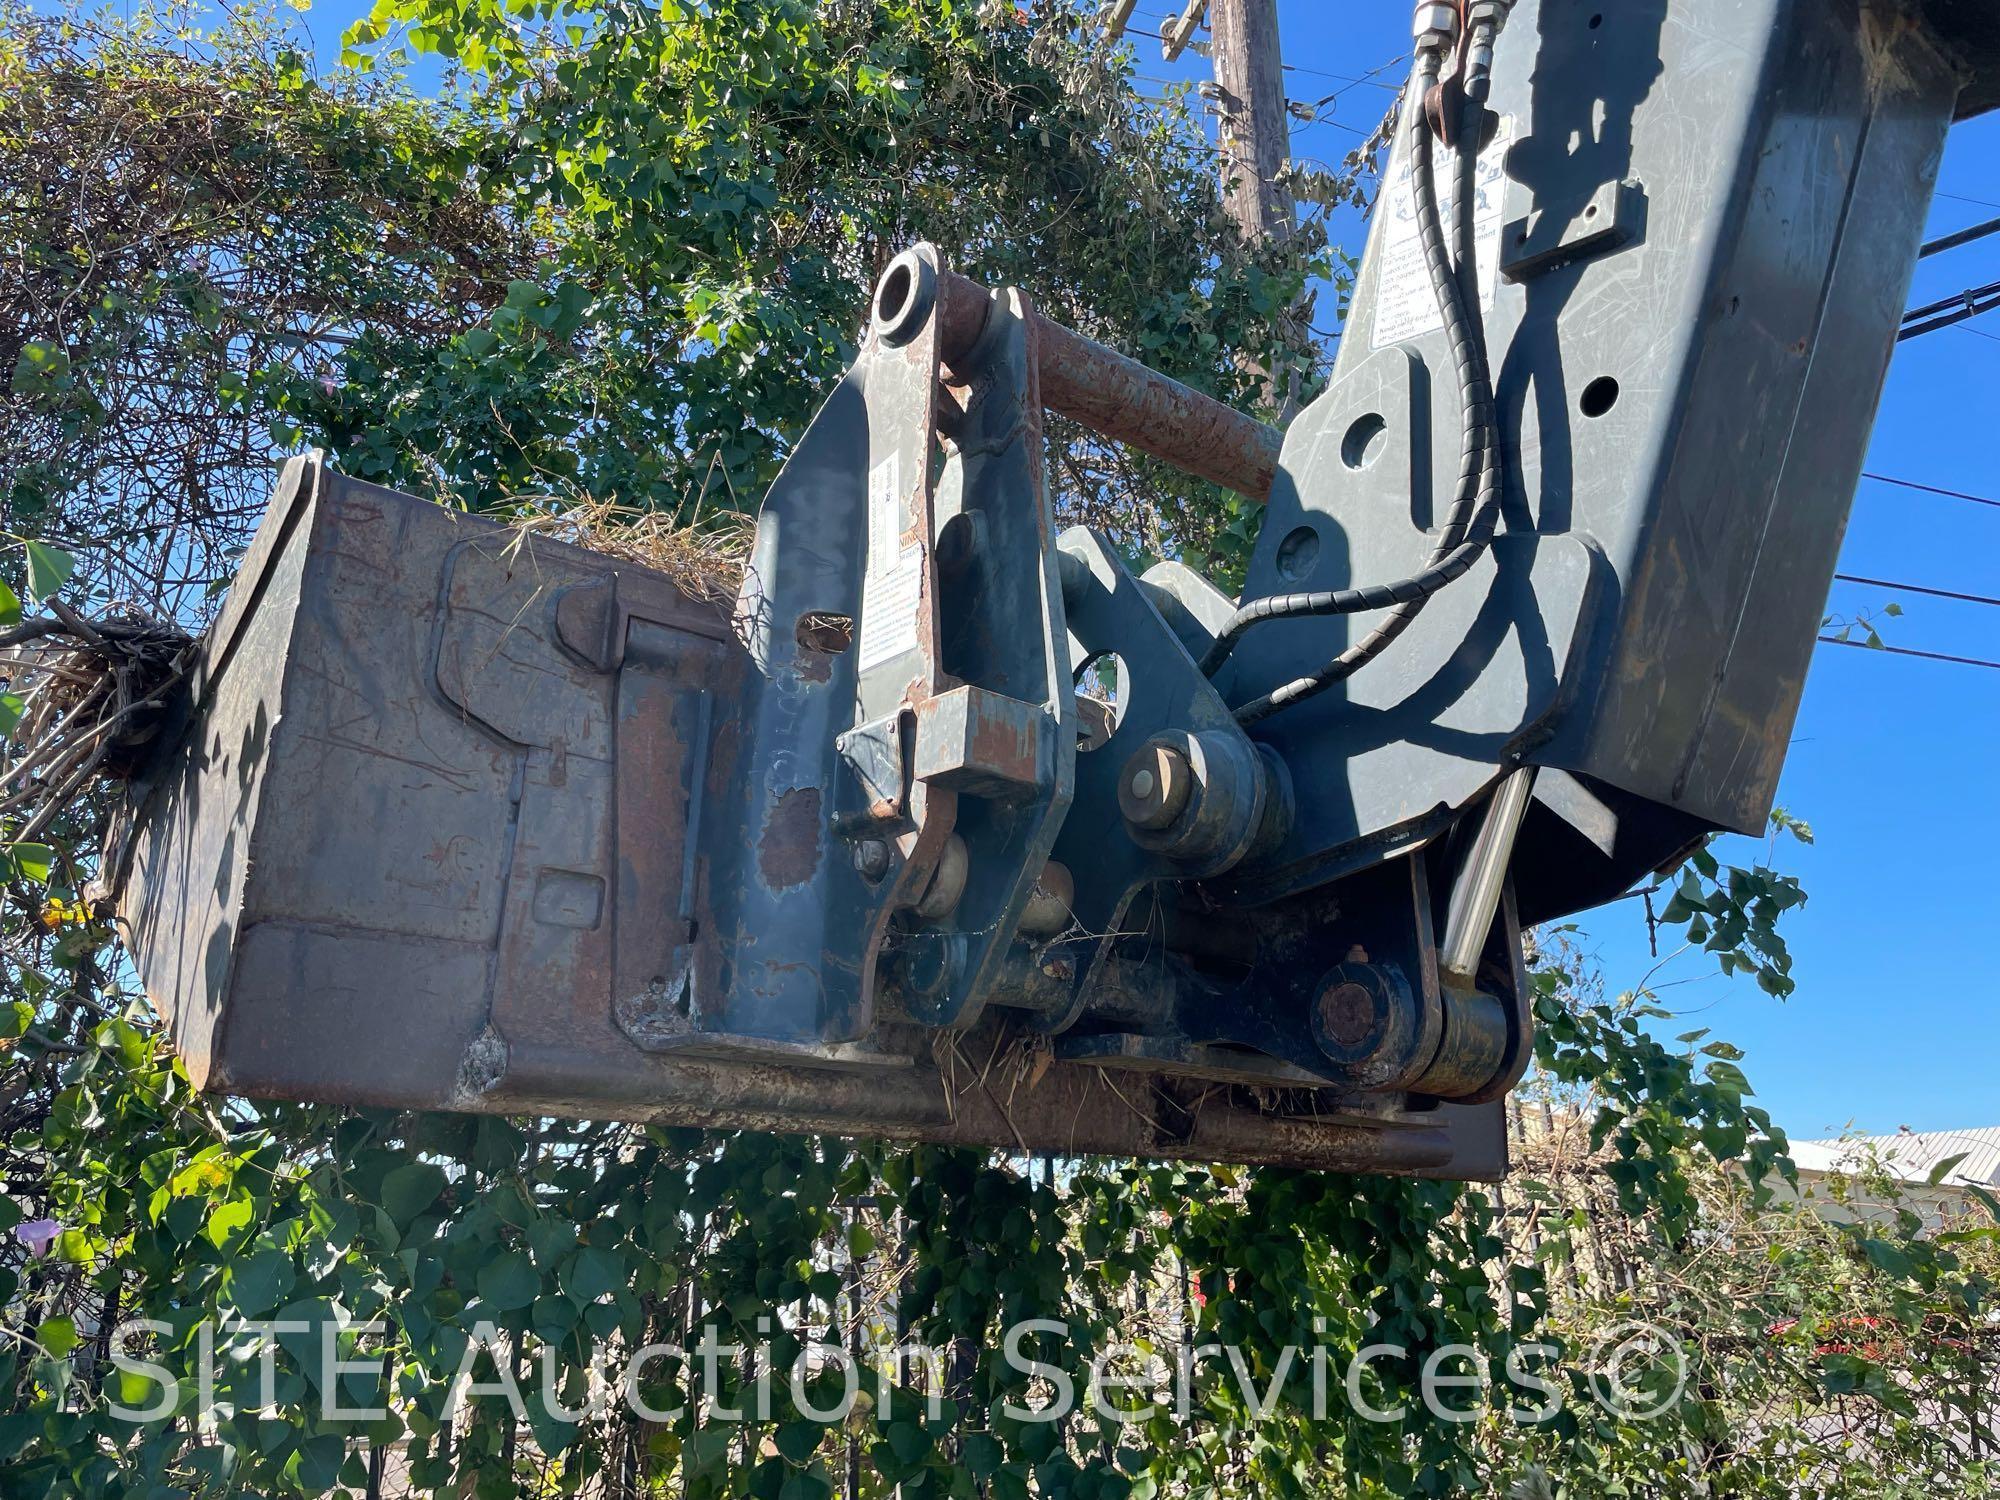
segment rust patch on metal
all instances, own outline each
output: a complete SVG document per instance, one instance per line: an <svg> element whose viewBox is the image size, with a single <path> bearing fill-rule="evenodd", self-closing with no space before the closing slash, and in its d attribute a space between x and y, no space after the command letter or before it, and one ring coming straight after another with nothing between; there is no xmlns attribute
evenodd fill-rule
<svg viewBox="0 0 2000 1500"><path fill-rule="evenodd" d="M1033 785L1039 770L1039 741L1034 723L990 713L978 713L972 727L970 763L992 772L1007 781Z"/></svg>
<svg viewBox="0 0 2000 1500"><path fill-rule="evenodd" d="M1041 403L1093 430L1262 503L1269 497L1282 445L1281 432L1032 311L1029 315ZM959 274L940 269L939 351L943 368L954 377L984 328L990 299L985 289Z"/></svg>
<svg viewBox="0 0 2000 1500"><path fill-rule="evenodd" d="M821 793L817 787L793 788L780 796L766 820L759 842L758 866L764 882L774 890L800 886L812 880L819 863Z"/></svg>
<svg viewBox="0 0 2000 1500"><path fill-rule="evenodd" d="M722 798L736 784L737 767L741 752L741 736L738 720L729 718L716 725L710 747L705 793L712 798ZM724 685L725 701L734 701L737 688L737 675L733 673Z"/></svg>

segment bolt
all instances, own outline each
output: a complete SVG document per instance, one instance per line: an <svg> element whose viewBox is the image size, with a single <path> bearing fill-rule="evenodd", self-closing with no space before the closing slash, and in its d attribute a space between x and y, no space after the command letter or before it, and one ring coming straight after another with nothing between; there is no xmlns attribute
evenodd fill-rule
<svg viewBox="0 0 2000 1500"><path fill-rule="evenodd" d="M853 868L870 882L879 880L888 872L891 860L888 844L880 839L865 839L856 843L852 852Z"/></svg>
<svg viewBox="0 0 2000 1500"><path fill-rule="evenodd" d="M1118 798L1123 816L1136 827L1156 831L1170 827L1188 805L1193 789L1193 771L1184 753L1173 745L1147 744L1126 763L1119 785Z"/></svg>
<svg viewBox="0 0 2000 1500"><path fill-rule="evenodd" d="M1330 1040L1343 1048L1352 1048L1367 1040L1375 1028L1374 999L1366 987L1352 980L1329 986L1317 999L1319 1029L1323 1040Z"/></svg>

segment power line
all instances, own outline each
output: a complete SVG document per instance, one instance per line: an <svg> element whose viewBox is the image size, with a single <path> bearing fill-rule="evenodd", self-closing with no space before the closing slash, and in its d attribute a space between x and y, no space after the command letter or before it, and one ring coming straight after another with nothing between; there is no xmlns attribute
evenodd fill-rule
<svg viewBox="0 0 2000 1500"><path fill-rule="evenodd" d="M1938 496L1960 500L2000 509L2000 500L1988 497L1911 481L1873 472L1864 472L1863 479Z"/></svg>
<svg viewBox="0 0 2000 1500"><path fill-rule="evenodd" d="M1393 93L1401 92L1402 85L1383 82L1380 78L1381 74L1407 60L1407 54L1399 54L1386 62L1368 70L1358 76L1327 73L1290 64L1280 64L1287 70L1314 76L1324 77L1343 83L1343 87L1328 95L1328 99L1336 99L1343 93L1362 85L1372 86Z"/></svg>
<svg viewBox="0 0 2000 1500"><path fill-rule="evenodd" d="M1903 316L1897 342L1906 341L1943 328L1957 325L2000 308L2000 281L1968 288L1954 296L1909 309ZM1999 233L2000 219L1994 219L1944 236L1923 245L1919 253L1920 259ZM1941 194L1939 196L1957 198L1961 195ZM2000 208L2000 203L1985 205ZM1960 201L1980 202L1969 198Z"/></svg>
<svg viewBox="0 0 2000 1500"><path fill-rule="evenodd" d="M1294 128L1295 131L1321 126L1331 127L1365 139L1371 132L1365 131L1337 119L1330 115L1321 115L1315 114L1312 118L1299 121Z"/></svg>
<svg viewBox="0 0 2000 1500"><path fill-rule="evenodd" d="M2000 209L2000 202L1994 201L1941 191L1936 191L1934 196L1948 199L1973 205L1995 209Z"/></svg>
<svg viewBox="0 0 2000 1500"><path fill-rule="evenodd" d="M1993 219L1946 235L1923 245L1918 253L1920 259L1950 250L2000 232L2000 219Z"/></svg>
<svg viewBox="0 0 2000 1500"><path fill-rule="evenodd" d="M1962 306L1969 300L1985 297L2000 291L2000 281L1966 289L1952 296L1911 308L1904 314L1903 321L1908 322Z"/></svg>
<svg viewBox="0 0 2000 1500"><path fill-rule="evenodd" d="M1369 85L1391 92L1400 92L1401 85L1382 82L1377 75L1406 60L1407 54L1399 56L1361 76L1339 74L1288 63L1280 65L1287 71L1312 76L1326 78L1351 85Z"/></svg>
<svg viewBox="0 0 2000 1500"><path fill-rule="evenodd" d="M1835 580L1906 592L2000 608L2000 598L1972 594L1903 582L1896 582L1836 572Z"/></svg>
<svg viewBox="0 0 2000 1500"><path fill-rule="evenodd" d="M1401 85L1381 82L1378 75L1408 59L1406 54L1402 54L1360 75L1342 74L1291 63L1280 63L1283 71L1330 79L1352 85L1364 84L1395 92L1400 91ZM1179 20L1179 15L1152 11L1140 11L1140 15L1153 20L1165 22Z"/></svg>
<svg viewBox="0 0 2000 1500"><path fill-rule="evenodd" d="M2000 281L1979 287L1969 288L1955 296L1911 310L1904 315L1903 325L1898 334L1898 342L1906 341L1942 328L1952 326L2000 307Z"/></svg>
<svg viewBox="0 0 2000 1500"><path fill-rule="evenodd" d="M1817 637L1818 643L1845 646L1877 653L2000 670L2000 661L1950 655L1881 644L1843 639L1833 636Z"/></svg>

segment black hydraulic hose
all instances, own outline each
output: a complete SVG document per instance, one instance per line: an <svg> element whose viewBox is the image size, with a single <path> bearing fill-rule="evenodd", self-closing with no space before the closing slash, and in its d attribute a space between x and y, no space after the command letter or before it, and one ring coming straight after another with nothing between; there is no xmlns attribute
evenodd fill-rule
<svg viewBox="0 0 2000 1500"><path fill-rule="evenodd" d="M1498 437L1477 287L1476 206L1478 135L1484 112L1482 100L1468 95L1457 155L1457 268L1446 248L1437 193L1432 135L1422 104L1436 80L1441 62L1435 52L1421 54L1412 82L1410 163L1419 239L1453 352L1461 398L1462 424L1461 471L1444 525L1422 572L1392 583L1331 592L1273 596L1242 607L1227 623L1201 665L1211 675L1228 657L1243 632L1264 619L1354 613L1385 608L1393 611L1369 635L1320 669L1236 710L1238 722L1253 722L1342 681L1375 658L1406 630L1431 596L1464 575L1488 546L1497 523L1501 488Z"/></svg>
<svg viewBox="0 0 2000 1500"><path fill-rule="evenodd" d="M1476 207L1478 174L1478 130L1481 102L1468 95L1455 160L1455 254L1458 285L1477 369L1473 390L1468 394L1460 371L1465 414L1459 487L1445 525L1419 579L1436 569L1442 578L1439 588L1463 575L1490 540L1499 505L1498 436L1479 302ZM1249 710L1268 704L1257 718L1347 678L1374 659L1407 630L1435 592L1435 588L1398 604L1363 640L1351 646L1319 672L1288 687L1311 683L1310 690L1281 698L1279 693L1244 707L1247 722ZM1474 462L1474 442L1478 445L1479 480L1476 500L1469 508L1465 501L1466 465ZM1472 549L1460 556L1467 543Z"/></svg>
<svg viewBox="0 0 2000 1500"><path fill-rule="evenodd" d="M1444 528L1426 564L1426 573L1436 569L1447 574L1443 582L1456 581L1489 544L1498 519L1501 493L1499 437L1480 302L1477 245L1478 140L1486 89L1467 93L1459 137L1454 188L1456 277L1475 370L1470 389L1465 385L1463 363L1460 367L1465 432L1459 488ZM1365 637L1309 679L1311 690L1280 698L1285 688L1270 697L1267 713L1341 681L1377 657L1412 624L1437 588L1397 607ZM1472 461L1475 441L1480 452L1477 497L1469 507L1465 502L1465 465ZM1472 550L1460 560L1468 544Z"/></svg>

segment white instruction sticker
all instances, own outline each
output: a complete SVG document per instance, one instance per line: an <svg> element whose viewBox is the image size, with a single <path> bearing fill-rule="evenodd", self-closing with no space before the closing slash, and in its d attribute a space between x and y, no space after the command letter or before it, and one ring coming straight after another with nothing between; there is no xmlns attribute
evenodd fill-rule
<svg viewBox="0 0 2000 1500"><path fill-rule="evenodd" d="M1377 350L1443 329L1443 321L1419 241L1410 166L1405 156L1382 195L1378 212L1384 216L1382 249L1376 287L1371 347ZM1474 224L1482 312L1494 306L1506 182L1503 163L1513 136L1512 120L1503 119L1491 143L1479 156ZM1441 215L1447 246L1454 242L1456 211L1452 152L1440 146L1436 156Z"/></svg>
<svg viewBox="0 0 2000 1500"><path fill-rule="evenodd" d="M899 455L893 453L870 471L868 487L868 550L859 626L857 669L864 672L917 647L924 558L921 547L902 545L903 514Z"/></svg>

